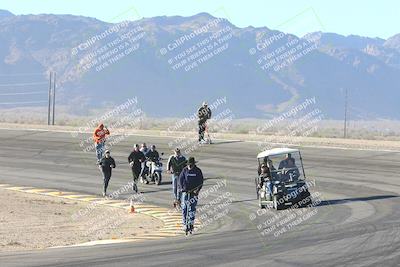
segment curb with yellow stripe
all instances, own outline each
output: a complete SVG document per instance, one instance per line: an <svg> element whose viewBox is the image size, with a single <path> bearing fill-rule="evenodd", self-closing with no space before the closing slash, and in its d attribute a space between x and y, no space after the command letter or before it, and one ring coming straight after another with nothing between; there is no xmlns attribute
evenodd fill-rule
<svg viewBox="0 0 400 267"><path fill-rule="evenodd" d="M156 231L150 234L145 234L132 238L128 238L92 241L71 246L87 246L101 244L106 244L128 242L159 239L164 238L178 236L183 234L182 227L182 218L180 213L176 212L171 212L171 210L153 205L149 205L140 203L142 204L135 204L135 212L151 216L160 220L163 222L163 227ZM130 204L125 201L121 200L105 199L95 195L91 195L74 192L66 192L53 189L48 189L20 186L15 186L7 184L0 184L0 188L20 192L49 196L85 202L94 203L105 206L129 210Z"/></svg>

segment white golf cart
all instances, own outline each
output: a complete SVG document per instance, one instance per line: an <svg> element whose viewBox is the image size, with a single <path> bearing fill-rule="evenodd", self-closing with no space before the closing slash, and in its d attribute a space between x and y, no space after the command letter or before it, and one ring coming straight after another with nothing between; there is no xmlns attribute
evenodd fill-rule
<svg viewBox="0 0 400 267"><path fill-rule="evenodd" d="M274 149L263 151L257 155L259 176L255 179L256 191L260 208L272 207L277 210L283 209L287 206L297 205L298 206L309 206L312 202L307 183L305 181L305 176L301 154L299 149L285 148L274 148Z"/></svg>

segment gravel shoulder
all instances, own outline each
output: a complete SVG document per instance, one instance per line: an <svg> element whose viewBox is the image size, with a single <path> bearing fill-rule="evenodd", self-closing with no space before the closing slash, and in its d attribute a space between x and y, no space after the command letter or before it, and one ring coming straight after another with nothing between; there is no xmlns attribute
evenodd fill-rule
<svg viewBox="0 0 400 267"><path fill-rule="evenodd" d="M163 226L162 221L153 217L142 214L130 214L124 209L102 206L92 210L84 216L76 216L79 210L85 209L91 204L76 201L47 196L12 191L0 188L0 202L3 206L0 210L0 252L7 251L16 251L48 248L49 247L70 245L99 240L113 239L134 238L155 231Z"/></svg>

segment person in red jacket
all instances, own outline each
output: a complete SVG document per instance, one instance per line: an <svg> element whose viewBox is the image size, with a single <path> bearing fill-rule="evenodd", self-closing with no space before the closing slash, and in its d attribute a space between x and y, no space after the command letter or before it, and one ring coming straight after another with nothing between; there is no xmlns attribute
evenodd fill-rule
<svg viewBox="0 0 400 267"><path fill-rule="evenodd" d="M109 135L110 135L110 133L106 126L105 127L103 123L100 123L93 133L93 138L95 143L96 155L98 164L103 157L103 154L105 150L105 144L106 136Z"/></svg>

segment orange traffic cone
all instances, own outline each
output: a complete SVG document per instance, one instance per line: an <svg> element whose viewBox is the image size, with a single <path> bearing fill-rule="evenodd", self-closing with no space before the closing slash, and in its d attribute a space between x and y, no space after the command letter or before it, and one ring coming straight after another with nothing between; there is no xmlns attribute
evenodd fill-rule
<svg viewBox="0 0 400 267"><path fill-rule="evenodd" d="M135 211L134 204L133 206L133 201L131 198L130 203L130 213L134 213Z"/></svg>

